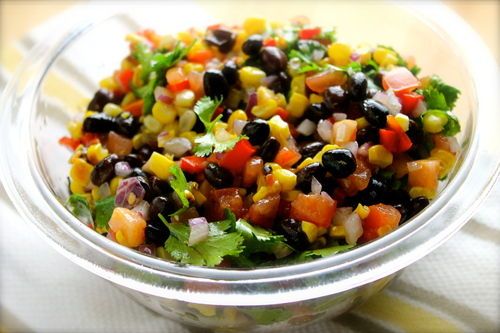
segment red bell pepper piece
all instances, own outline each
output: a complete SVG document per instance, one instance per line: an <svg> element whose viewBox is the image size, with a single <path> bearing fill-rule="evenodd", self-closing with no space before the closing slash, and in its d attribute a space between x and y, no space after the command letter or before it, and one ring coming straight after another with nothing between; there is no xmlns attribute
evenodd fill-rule
<svg viewBox="0 0 500 333"><path fill-rule="evenodd" d="M180 92L180 91L188 89L190 85L188 78L177 83L168 85L168 89L172 91L173 92Z"/></svg>
<svg viewBox="0 0 500 333"><path fill-rule="evenodd" d="M187 56L188 61L198 63L204 64L205 63L210 59L211 59L215 56L211 50L207 49L208 50L201 50L196 52L190 53Z"/></svg>
<svg viewBox="0 0 500 333"><path fill-rule="evenodd" d="M285 109L281 107L278 107L276 110L276 114L278 115L285 121L287 120L289 116L289 112Z"/></svg>
<svg viewBox="0 0 500 333"><path fill-rule="evenodd" d="M295 163L299 161L301 157L301 154L293 150L291 150L285 147L284 147L279 150L277 155L276 156L274 161L283 167L286 168L292 167Z"/></svg>
<svg viewBox="0 0 500 333"><path fill-rule="evenodd" d="M277 44L277 43L276 39L275 39L271 37L264 39L263 44L265 46L276 46Z"/></svg>
<svg viewBox="0 0 500 333"><path fill-rule="evenodd" d="M379 135L381 144L388 150L393 153L401 153L406 151L410 149L413 144L411 140L408 136L403 130L393 115L387 116L387 125L388 129L379 129Z"/></svg>
<svg viewBox="0 0 500 333"><path fill-rule="evenodd" d="M321 33L321 28L317 27L318 28L309 28L303 29L299 31L299 39L312 39Z"/></svg>
<svg viewBox="0 0 500 333"><path fill-rule="evenodd" d="M126 93L130 92L130 83L132 79L134 74L133 70L129 69L122 69L124 70L120 70L115 73L116 77L116 79L122 91Z"/></svg>
<svg viewBox="0 0 500 333"><path fill-rule="evenodd" d="M180 160L180 166L183 171L187 172L192 174L202 172L204 169L207 163L206 158L201 157L193 155L194 156L190 156L182 157Z"/></svg>
<svg viewBox="0 0 500 333"><path fill-rule="evenodd" d="M63 137L59 139L58 143L67 147L71 150L74 151L80 144L80 140L69 137Z"/></svg>
<svg viewBox="0 0 500 333"><path fill-rule="evenodd" d="M408 114L414 110L419 102L419 101L423 100L423 96L412 92L413 93L403 93L399 96L402 106L402 113L407 114Z"/></svg>
<svg viewBox="0 0 500 333"><path fill-rule="evenodd" d="M380 143L389 151L393 153L399 152L398 151L398 134L396 131L384 129L380 129L379 131Z"/></svg>
<svg viewBox="0 0 500 333"><path fill-rule="evenodd" d="M124 106L123 109L125 111L129 112L132 116L136 117L140 117L142 115L143 111L144 100L141 99L130 103Z"/></svg>
<svg viewBox="0 0 500 333"><path fill-rule="evenodd" d="M80 139L81 143L87 146L94 144L99 143L99 138L98 134L94 133L84 133Z"/></svg>
<svg viewBox="0 0 500 333"><path fill-rule="evenodd" d="M243 171L247 161L255 154L256 150L247 139L242 139L235 145L233 149L225 153L221 159L219 165L231 171L237 175Z"/></svg>

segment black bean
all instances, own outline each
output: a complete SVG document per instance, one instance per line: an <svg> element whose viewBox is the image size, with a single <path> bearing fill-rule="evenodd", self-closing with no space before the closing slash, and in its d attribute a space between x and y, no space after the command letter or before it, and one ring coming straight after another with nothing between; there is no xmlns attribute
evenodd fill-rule
<svg viewBox="0 0 500 333"><path fill-rule="evenodd" d="M301 221L298 221L294 219L288 218L289 219L284 219L278 222L275 228L278 233L284 236L286 240L294 249L299 250L305 250L309 244L307 236L302 229Z"/></svg>
<svg viewBox="0 0 500 333"><path fill-rule="evenodd" d="M136 154L132 154L132 153L128 155L127 155L122 158L122 160L126 162L133 168L141 168L144 163L143 159Z"/></svg>
<svg viewBox="0 0 500 333"><path fill-rule="evenodd" d="M141 146L137 151L137 155L143 162L144 163L148 160L155 150L151 146L146 144L146 145Z"/></svg>
<svg viewBox="0 0 500 333"><path fill-rule="evenodd" d="M166 196L170 194L173 190L170 185L167 181L164 181L155 176L151 175L148 178L151 190L153 196L157 197L158 196Z"/></svg>
<svg viewBox="0 0 500 333"><path fill-rule="evenodd" d="M227 81L221 71L212 69L206 71L203 78L204 90L206 95L214 99L218 99L227 97L229 90L229 86Z"/></svg>
<svg viewBox="0 0 500 333"><path fill-rule="evenodd" d="M166 218L169 215L174 213L180 208L177 203L171 195L165 196L159 196L154 198L151 202L149 214L151 220L159 220L158 214L160 214Z"/></svg>
<svg viewBox="0 0 500 333"><path fill-rule="evenodd" d="M167 227L163 228L150 224L148 224L145 230L145 235L146 243L150 244L154 244L159 246L163 246L170 234L169 230Z"/></svg>
<svg viewBox="0 0 500 333"><path fill-rule="evenodd" d="M205 131L205 126L201 120L200 121L198 114L197 117L196 122L192 129L192 131L196 132L197 133L204 133Z"/></svg>
<svg viewBox="0 0 500 333"><path fill-rule="evenodd" d="M204 170L204 174L207 180L213 187L218 188L230 187L233 182L233 176L230 171L214 163L208 163Z"/></svg>
<svg viewBox="0 0 500 333"><path fill-rule="evenodd" d="M127 178L136 177L141 177L145 178L149 177L147 175L141 168L137 167L135 168L133 168L131 173L127 176Z"/></svg>
<svg viewBox="0 0 500 333"><path fill-rule="evenodd" d="M152 194L152 192L149 184L147 175L143 175L145 176L136 176L136 178L140 184L143 188L145 192L144 200L149 201L151 201L154 197Z"/></svg>
<svg viewBox="0 0 500 333"><path fill-rule="evenodd" d="M84 119L82 129L84 132L101 133L107 133L111 131L117 131L117 123L116 118L111 117L103 113L97 113L89 116Z"/></svg>
<svg viewBox="0 0 500 333"><path fill-rule="evenodd" d="M317 123L318 122L323 119L329 118L331 116L332 112L322 103L316 103L309 105L305 112L304 116L305 118Z"/></svg>
<svg viewBox="0 0 500 333"><path fill-rule="evenodd" d="M222 116L221 120L227 123L229 119L229 118L233 112L233 110L229 108L224 108L223 113L222 111Z"/></svg>
<svg viewBox="0 0 500 333"><path fill-rule="evenodd" d="M421 144L424 140L424 133L423 128L418 125L414 120L410 119L409 123L409 127L407 133L408 136L414 144L414 146Z"/></svg>
<svg viewBox="0 0 500 333"><path fill-rule="evenodd" d="M258 155L262 158L264 162L272 162L276 156L280 148L280 144L276 138L272 137L270 137L263 143L259 151Z"/></svg>
<svg viewBox="0 0 500 333"><path fill-rule="evenodd" d="M286 95L288 95L288 91L290 90L291 80L290 76L285 72L281 71L278 75L274 74L269 76L266 80L268 80L268 88L272 90L276 93L280 93Z"/></svg>
<svg viewBox="0 0 500 333"><path fill-rule="evenodd" d="M421 211L427 206L429 205L429 201L426 197L420 196L421 197L412 198L408 206L409 212L409 216L412 217L417 214Z"/></svg>
<svg viewBox="0 0 500 333"><path fill-rule="evenodd" d="M116 154L112 154L99 161L95 166L91 173L91 181L94 185L99 186L111 180L115 176L114 168L115 164L120 160Z"/></svg>
<svg viewBox="0 0 500 333"><path fill-rule="evenodd" d="M367 142L371 142L375 144L379 143L379 129L376 128L372 126L368 126L357 131L356 136L356 141L357 141L359 145L361 145Z"/></svg>
<svg viewBox="0 0 500 333"><path fill-rule="evenodd" d="M264 175L267 175L272 173L272 171L273 171L271 166L267 164L266 163L263 167L263 171Z"/></svg>
<svg viewBox="0 0 500 333"><path fill-rule="evenodd" d="M407 205L400 203L396 204L392 206L397 209L400 213L401 215L400 224L404 222L409 218Z"/></svg>
<svg viewBox="0 0 500 333"><path fill-rule="evenodd" d="M383 203L391 205L401 204L403 205L407 205L410 201L410 197L407 191L400 189L396 190L392 189L388 189L385 194L384 196Z"/></svg>
<svg viewBox="0 0 500 333"><path fill-rule="evenodd" d="M347 94L345 90L340 86L336 85L338 86L332 86L327 88L324 93L324 102L327 107L331 109L334 109L346 102L347 98Z"/></svg>
<svg viewBox="0 0 500 333"><path fill-rule="evenodd" d="M301 154L302 158L302 159L311 158L315 156L325 145L325 142L316 141L315 142L311 142L304 144L299 147L299 153Z"/></svg>
<svg viewBox="0 0 500 333"><path fill-rule="evenodd" d="M356 160L354 156L350 150L346 149L334 149L325 152L322 157L322 163L326 170L330 172L334 178L344 178L352 174L355 170L357 165Z"/></svg>
<svg viewBox="0 0 500 333"><path fill-rule="evenodd" d="M363 107L362 111L367 121L372 125L378 128L382 128L386 126L387 120L387 115L389 115L389 110L382 104L372 99L368 99L363 102Z"/></svg>
<svg viewBox="0 0 500 333"><path fill-rule="evenodd" d="M93 111L102 112L105 105L111 102L113 98L113 94L112 93L108 91L103 89L99 89L95 94L94 96L88 105L87 109Z"/></svg>
<svg viewBox="0 0 500 333"><path fill-rule="evenodd" d="M242 134L247 136L249 140L252 145L260 145L264 143L268 139L270 132L270 128L268 124L265 120L260 119L256 119L247 123L246 123L242 130Z"/></svg>
<svg viewBox="0 0 500 333"><path fill-rule="evenodd" d="M261 35L255 34L256 35L252 35L243 43L242 47L242 51L246 54L250 56L253 56L258 55L263 44L263 38Z"/></svg>
<svg viewBox="0 0 500 333"><path fill-rule="evenodd" d="M217 47L221 53L229 53L232 49L235 43L236 38L236 34L232 31L225 29L215 29L210 32L204 40L209 44Z"/></svg>
<svg viewBox="0 0 500 333"><path fill-rule="evenodd" d="M260 52L260 58L262 62L262 66L264 71L268 74L278 73L287 69L287 62L288 60L286 54L280 49L276 47L272 46L268 46L263 48Z"/></svg>
<svg viewBox="0 0 500 333"><path fill-rule="evenodd" d="M238 72L238 68L236 64L233 60L228 60L225 64L222 70L222 73L224 77L229 85L235 85L238 80L239 76Z"/></svg>
<svg viewBox="0 0 500 333"><path fill-rule="evenodd" d="M365 99L367 96L367 80L365 74L361 72L357 72L352 75L349 80L349 97L354 100L360 101Z"/></svg>
<svg viewBox="0 0 500 333"><path fill-rule="evenodd" d="M384 180L378 177L375 176L371 177L367 188L361 191L353 198L352 203L353 204L361 203L365 205L371 205L380 203L384 201L386 191L388 190L388 186Z"/></svg>
<svg viewBox="0 0 500 333"><path fill-rule="evenodd" d="M135 118L131 116L126 118L119 116L116 119L117 126L115 132L116 132L129 138L132 138L139 131L140 127L140 122Z"/></svg>
<svg viewBox="0 0 500 333"><path fill-rule="evenodd" d="M308 165L300 170L296 173L297 179L297 183L296 187L305 193L309 193L311 190L311 184L313 175L319 182L323 182L327 171L325 169L320 163L316 162Z"/></svg>

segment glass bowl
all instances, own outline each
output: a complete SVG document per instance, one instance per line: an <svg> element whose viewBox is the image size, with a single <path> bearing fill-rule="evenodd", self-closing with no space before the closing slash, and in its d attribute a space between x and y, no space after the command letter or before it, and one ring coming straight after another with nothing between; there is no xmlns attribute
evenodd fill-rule
<svg viewBox="0 0 500 333"><path fill-rule="evenodd" d="M499 138L496 64L478 37L458 18L441 5L395 5L369 2L363 5L321 1L295 2L267 1L265 12L253 1L241 1L236 9L227 2L194 4L189 2L120 6L120 12L113 6L98 4L82 6L66 14L66 19L80 17L77 23L68 29L64 24L30 52L5 90L0 104L1 172L3 184L19 212L54 246L70 260L109 281L152 310L188 325L214 329L242 329L256 331L278 330L342 314L380 290L404 268L427 254L445 241L467 221L498 176L499 146L495 144ZM435 73L463 92L455 110L463 126L459 141L462 147L457 166L450 175L448 184L425 210L390 234L348 252L298 265L250 270L221 269L186 266L160 260L121 246L87 228L66 210L63 204L68 195L67 182L69 152L57 142L66 132L66 124L93 94L100 79L110 74L128 50L123 38L128 33L148 26L163 33L180 31L191 26L203 27L218 22L239 23L249 16L261 16L281 22L305 13L314 24L325 27L337 26L339 38L352 44L363 42L393 46L403 54L415 56L424 74Z"/></svg>

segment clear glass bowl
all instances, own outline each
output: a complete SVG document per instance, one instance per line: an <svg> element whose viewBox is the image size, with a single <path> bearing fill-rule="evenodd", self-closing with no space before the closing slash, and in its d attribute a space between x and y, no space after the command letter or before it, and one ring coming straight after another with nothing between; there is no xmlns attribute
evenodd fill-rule
<svg viewBox="0 0 500 333"><path fill-rule="evenodd" d="M1 102L0 137L2 182L19 212L53 245L72 261L118 286L144 305L163 315L190 325L212 328L230 328L260 331L281 329L341 314L383 288L399 271L427 254L445 241L467 221L498 175L499 145L499 127L497 66L480 40L461 20L440 5L404 6L369 2L362 6L322 1L295 2L267 1L265 13L259 4L241 1L236 9L227 2L194 5L190 2L120 7L121 14L113 7L97 4L80 7L65 16L72 19L77 11L81 20L69 30L64 26L32 50L5 90ZM122 36L143 27L152 27L161 32L176 32L191 26L202 27L215 22L239 23L249 16L263 16L276 21L283 21L304 13L316 24L324 27L337 26L339 38L352 44L363 42L391 45L406 55L414 55L424 74L435 73L463 92L456 109L462 125L460 137L462 152L448 184L428 208L393 232L377 240L345 253L299 265L251 270L221 269L183 266L149 257L115 243L84 226L64 208L63 203L67 196L68 152L56 142L66 133L66 124L93 93L100 79L110 74L128 50Z"/></svg>

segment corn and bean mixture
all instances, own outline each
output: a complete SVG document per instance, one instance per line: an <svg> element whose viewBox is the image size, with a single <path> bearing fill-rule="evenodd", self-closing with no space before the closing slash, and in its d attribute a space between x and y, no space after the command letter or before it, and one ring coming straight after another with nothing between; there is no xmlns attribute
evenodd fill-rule
<svg viewBox="0 0 500 333"><path fill-rule="evenodd" d="M404 58L391 47L380 45L351 45L337 38L335 30L316 27L300 16L286 25L250 17L241 26L213 25L202 31L191 29L173 36L145 30L125 36L131 50L116 71L104 79L82 115L68 124L69 135L59 141L73 151L70 161L68 209L90 228L123 245L151 255L185 264L230 267L253 267L305 261L334 254L375 239L390 232L422 210L436 194L441 180L445 179L455 163L459 148L455 135L461 130L458 120L452 112L460 92L435 76L418 77L420 70L412 57Z"/></svg>

